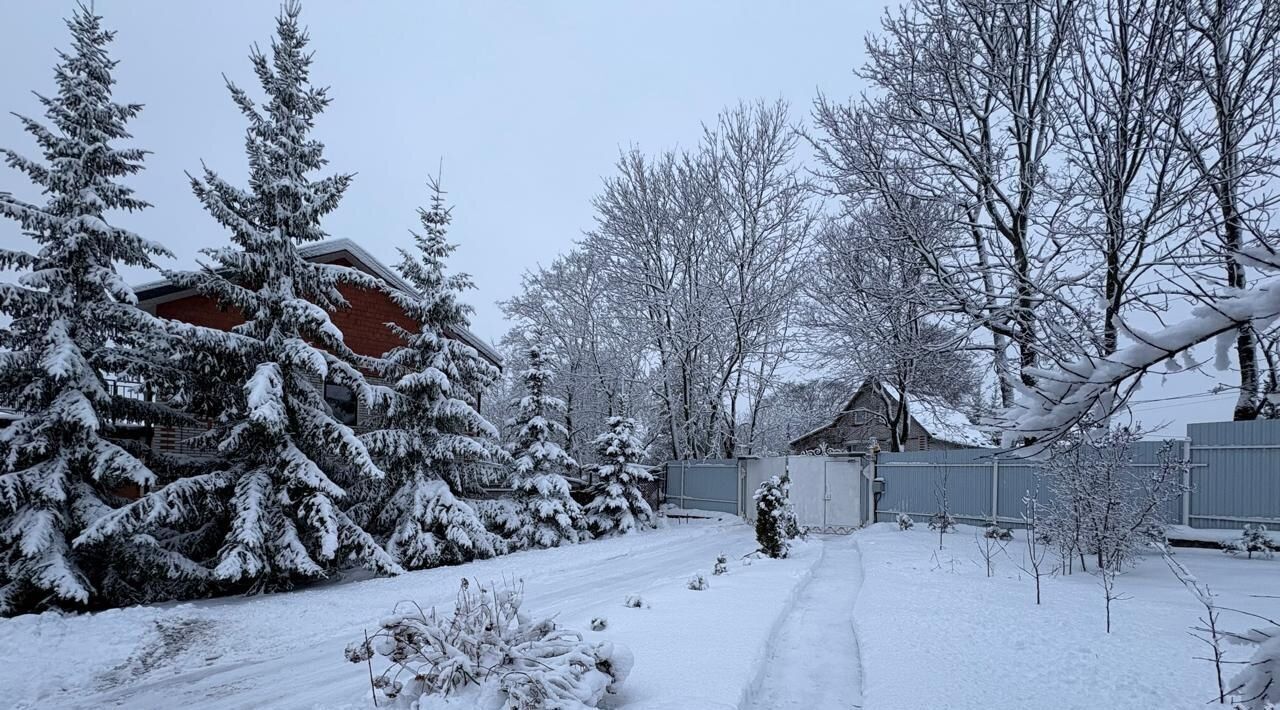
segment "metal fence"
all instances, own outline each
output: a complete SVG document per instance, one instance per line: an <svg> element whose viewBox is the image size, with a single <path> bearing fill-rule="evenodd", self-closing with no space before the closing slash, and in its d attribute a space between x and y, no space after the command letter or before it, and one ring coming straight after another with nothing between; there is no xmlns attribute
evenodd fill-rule
<svg viewBox="0 0 1280 710"><path fill-rule="evenodd" d="M1168 504L1163 514L1167 521L1202 528L1233 528L1249 522L1280 524L1280 420L1189 425L1187 438L1171 440L1177 456L1191 464L1186 481L1191 491ZM885 480L884 493L877 507L877 521L891 520L900 511L922 519L939 509L939 497L945 480L949 510L962 522L998 521L1015 525L1020 522L1026 494L1034 491L1042 503L1048 499L1041 463L992 450L954 450L922 452L880 453L875 474ZM1143 441L1134 446L1133 465L1137 467L1156 466L1164 441Z"/></svg>
<svg viewBox="0 0 1280 710"><path fill-rule="evenodd" d="M1190 465L1186 481L1191 491L1168 504L1163 514L1167 521L1202 528L1237 528L1248 522L1280 525L1280 420L1190 424L1187 439L1172 439L1176 454ZM884 479L884 492L876 507L878 521L892 520L900 511L922 519L939 510L938 495L945 477L949 511L962 522L1000 521L1008 526L1020 524L1026 494L1034 490L1039 500L1047 503L1048 491L1042 476L1042 463L995 450L948 450L878 454L874 475ZM738 460L668 461L663 488L667 502L679 507L748 514L751 489L743 480L749 465L740 468ZM1133 466L1155 466L1165 441L1138 442L1133 453ZM871 497L865 480L861 482L860 500ZM871 506L861 505L864 519ZM803 475L798 467L792 476Z"/></svg>
<svg viewBox="0 0 1280 710"><path fill-rule="evenodd" d="M741 481L737 461L732 459L712 460L673 461L667 463L664 489L667 502L681 508L708 510L738 514L741 498Z"/></svg>

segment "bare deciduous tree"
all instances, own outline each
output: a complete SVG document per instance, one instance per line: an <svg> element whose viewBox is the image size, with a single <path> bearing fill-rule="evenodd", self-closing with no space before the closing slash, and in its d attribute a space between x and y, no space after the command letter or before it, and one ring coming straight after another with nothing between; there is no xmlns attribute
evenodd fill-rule
<svg viewBox="0 0 1280 710"><path fill-rule="evenodd" d="M1185 113L1176 126L1177 145L1199 176L1198 214L1204 217L1199 228L1212 236L1204 248L1226 267L1221 284L1233 290L1246 288L1249 262L1240 252L1251 243L1266 240L1269 212L1277 198L1268 185L1280 166L1277 102L1280 96L1280 2L1273 0L1181 0L1177 4L1189 33L1187 45L1182 51L1190 94ZM1256 419L1261 406L1256 327L1246 322L1237 329L1235 351L1240 371L1240 391L1234 413L1236 419Z"/></svg>
<svg viewBox="0 0 1280 710"><path fill-rule="evenodd" d="M937 290L922 252L901 231L906 220L918 223L909 229L919 235L936 216L921 204L910 214L889 215L887 209L863 207L840 219L832 219L818 232L811 276L805 288L806 302L802 312L805 349L816 365L841 377L854 386L867 380L891 387L896 397L883 387L878 387L883 403L879 416L890 431L889 450L900 451L911 436L911 404L917 395L927 395L952 405L970 405L979 386L965 330L951 327L936 303Z"/></svg>

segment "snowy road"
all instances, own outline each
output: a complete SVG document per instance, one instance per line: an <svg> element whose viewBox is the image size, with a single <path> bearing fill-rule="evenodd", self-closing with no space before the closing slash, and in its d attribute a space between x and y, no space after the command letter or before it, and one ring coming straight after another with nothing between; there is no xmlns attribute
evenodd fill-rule
<svg viewBox="0 0 1280 710"><path fill-rule="evenodd" d="M801 545L793 559L741 564L740 557L756 547L751 527L728 521L682 524L632 537L597 541L567 548L520 553L459 567L428 570L388 579L372 579L255 598L228 598L188 604L123 609L72 618L51 614L0 621L0 655L18 662L0 665L0 686L11 692L5 700L18 708L236 709L241 708L368 708L366 669L344 662L342 650L403 600L449 608L462 575L485 582L518 576L525 581L525 607L538 615L554 614L570 628L585 628L593 615L608 616L611 624L601 637L621 639L642 659L617 702L630 708L729 707L760 674L769 638L823 552L823 542ZM714 578L710 592L692 592L684 584L693 572L707 573L719 552L733 559L729 576ZM622 599L636 592L653 602L651 610L624 609ZM699 642L672 647L672 640L683 632ZM840 561L848 552L833 548L829 561Z"/></svg>
<svg viewBox="0 0 1280 710"><path fill-rule="evenodd" d="M342 651L371 621L387 613L401 596L372 595L327 635L282 642L288 652L270 652L252 659L239 655L208 668L199 668L154 682L137 684L87 699L82 706L181 707L185 710L227 710L263 707L332 707L334 698L351 696L353 672L361 669L342 665ZM602 559L592 554L532 575L518 563L518 556L544 555L548 553L526 553L484 563L485 572L476 566L433 576L447 576L447 581L424 587L414 598L422 605L451 606L460 574L487 574L496 578L515 573L526 577L526 605L528 609L576 611L591 606L606 604L614 608L626 596L656 583L682 583L692 568L704 567L724 546L723 536L695 534L668 545L657 535ZM624 558L627 564L606 564ZM516 563L505 569L501 562Z"/></svg>
<svg viewBox="0 0 1280 710"><path fill-rule="evenodd" d="M761 682L751 706L755 710L795 708L800 709L848 710L861 708L861 664L853 620L854 607L863 579L856 535L826 538L822 555L809 580L772 639L770 653Z"/></svg>

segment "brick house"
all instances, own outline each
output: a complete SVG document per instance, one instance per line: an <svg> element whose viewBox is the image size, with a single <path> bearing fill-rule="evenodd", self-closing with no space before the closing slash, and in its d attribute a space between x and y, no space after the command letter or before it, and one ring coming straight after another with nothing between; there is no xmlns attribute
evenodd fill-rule
<svg viewBox="0 0 1280 710"><path fill-rule="evenodd" d="M897 408L899 393L891 386L869 379L863 383L830 422L792 440L789 445L792 452L822 450L852 452L866 452L874 439L884 449L891 439L887 413ZM924 396L908 396L909 436L903 443L903 450L910 451L983 448L993 445L990 437L975 427L962 412L942 402Z"/></svg>
<svg viewBox="0 0 1280 710"><path fill-rule="evenodd" d="M386 293L343 284L338 288L351 307L330 313L331 322L343 333L345 344L360 355L379 356L402 343L384 324L394 322L411 330L417 326ZM164 280L139 286L135 290L139 307L160 317L227 331L244 320L234 310L220 310L212 299ZM298 247L299 254L310 261L351 267L377 277L395 287L412 293L414 289L393 271L351 240L337 239ZM339 418L358 431L368 430L373 422L371 416L346 387L325 383L325 397ZM184 443L201 430L189 427L156 427L151 444L163 450L198 454ZM471 346L493 365L501 368L502 360L497 351L468 329L445 334Z"/></svg>

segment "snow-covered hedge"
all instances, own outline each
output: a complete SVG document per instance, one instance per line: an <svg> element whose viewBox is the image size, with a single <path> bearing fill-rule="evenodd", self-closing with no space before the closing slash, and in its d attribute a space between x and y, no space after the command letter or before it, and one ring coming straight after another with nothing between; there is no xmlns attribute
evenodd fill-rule
<svg viewBox="0 0 1280 710"><path fill-rule="evenodd" d="M382 706L427 708L444 707L580 710L595 707L625 680L634 662L628 648L609 642L588 643L579 632L558 627L550 617L533 623L520 609L523 593L521 585L488 588L462 580L454 610L445 616L412 604L398 606L395 613L381 621L379 631L346 647L346 658L353 663L371 663L372 684ZM376 657L389 663L376 676L372 665Z"/></svg>

